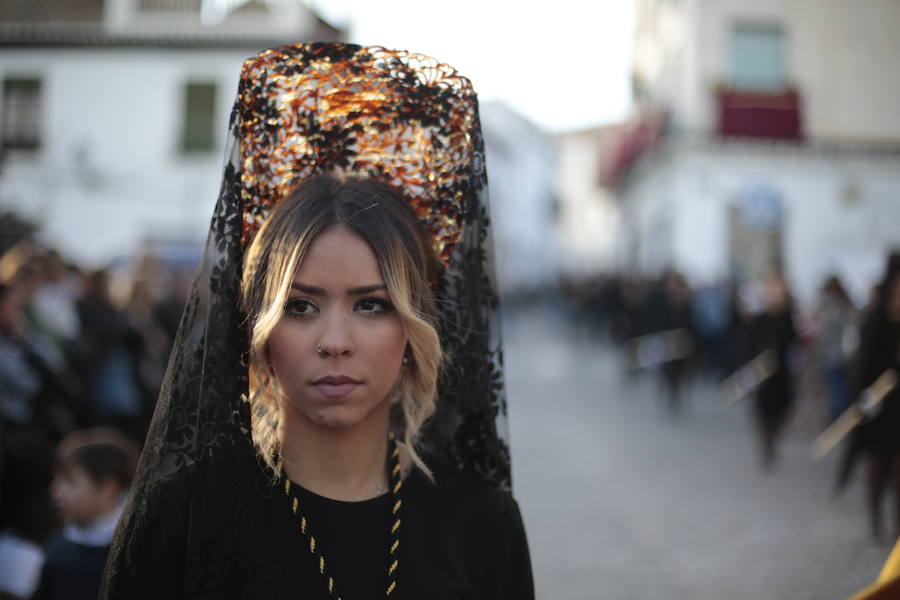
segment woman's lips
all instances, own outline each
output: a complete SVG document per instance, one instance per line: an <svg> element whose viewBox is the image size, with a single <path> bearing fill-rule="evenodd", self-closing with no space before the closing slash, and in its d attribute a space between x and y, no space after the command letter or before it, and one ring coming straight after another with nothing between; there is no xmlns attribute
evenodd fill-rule
<svg viewBox="0 0 900 600"><path fill-rule="evenodd" d="M353 391L361 382L345 376L328 376L317 380L311 383L323 396L330 398L339 398L347 395Z"/></svg>
<svg viewBox="0 0 900 600"><path fill-rule="evenodd" d="M345 396L354 390L359 384L357 383L343 383L339 384L319 383L314 384L314 387L324 396L330 398L337 398Z"/></svg>

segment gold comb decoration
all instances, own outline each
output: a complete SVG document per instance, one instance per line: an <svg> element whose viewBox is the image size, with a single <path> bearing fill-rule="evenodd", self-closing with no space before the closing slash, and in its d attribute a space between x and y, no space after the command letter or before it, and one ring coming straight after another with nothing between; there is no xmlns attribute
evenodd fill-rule
<svg viewBox="0 0 900 600"><path fill-rule="evenodd" d="M375 178L400 189L431 233L436 254L446 266L453 248L459 239L473 177L484 177L476 96L470 82L453 68L421 54L338 43L295 44L267 51L244 62L239 89L240 184L243 207L242 239L245 246L273 208L295 185L315 174Z"/></svg>

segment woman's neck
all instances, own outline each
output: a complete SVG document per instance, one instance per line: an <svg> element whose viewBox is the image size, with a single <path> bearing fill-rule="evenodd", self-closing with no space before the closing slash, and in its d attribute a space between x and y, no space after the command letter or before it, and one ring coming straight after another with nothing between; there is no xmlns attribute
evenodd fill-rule
<svg viewBox="0 0 900 600"><path fill-rule="evenodd" d="M287 477L301 486L321 496L342 501L359 501L369 499L386 491L387 478L386 469L388 420L386 415L381 419L352 428L340 429L317 426L304 417L288 410L283 415L279 434L282 441L282 457Z"/></svg>

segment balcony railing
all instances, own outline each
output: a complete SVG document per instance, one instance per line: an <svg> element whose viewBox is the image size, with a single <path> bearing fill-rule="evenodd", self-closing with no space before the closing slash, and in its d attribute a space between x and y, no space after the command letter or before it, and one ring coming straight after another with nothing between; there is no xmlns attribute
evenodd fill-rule
<svg viewBox="0 0 900 600"><path fill-rule="evenodd" d="M718 135L725 137L749 137L788 140L803 140L800 98L798 92L793 89L775 92L747 91L721 86L715 89L718 114Z"/></svg>

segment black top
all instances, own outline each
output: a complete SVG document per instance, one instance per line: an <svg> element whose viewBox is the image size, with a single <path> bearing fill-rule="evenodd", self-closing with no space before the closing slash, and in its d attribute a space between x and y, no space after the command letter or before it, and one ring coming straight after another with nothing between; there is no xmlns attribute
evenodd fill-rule
<svg viewBox="0 0 900 600"><path fill-rule="evenodd" d="M883 311L873 311L865 320L861 330L860 342L856 365L854 394L858 400L862 392L872 384L890 368L900 373L900 323L891 321L883 316ZM895 386L884 398L876 413L868 416L855 433L856 442L861 449L879 454L895 454L900 451L900 386Z"/></svg>
<svg viewBox="0 0 900 600"><path fill-rule="evenodd" d="M787 306L775 312L766 311L757 316L753 322L753 333L756 339L756 354L769 350L775 353L775 372L759 385L756 392L757 408L764 418L779 420L786 416L793 399L793 384L789 361L790 350L796 336L791 307Z"/></svg>
<svg viewBox="0 0 900 600"><path fill-rule="evenodd" d="M435 473L436 480L433 484L419 470L413 470L403 483L398 584L395 597L402 599L533 599L531 568L525 534L517 504L510 495L453 470L444 468ZM328 499L298 487L301 509L308 519L309 526L327 561L338 591L345 600L374 600L384 598L387 584L389 534L392 498L390 494L360 502L345 502ZM276 554L283 558L273 584L281 589L275 597L297 598L299 589L307 591L303 598L328 599L325 581L319 572L282 488L260 482L258 507L265 520Z"/></svg>
<svg viewBox="0 0 900 600"><path fill-rule="evenodd" d="M89 546L76 543L60 536L48 545L46 559L42 569L39 587L32 599L37 600L96 600L104 568L109 551L109 546Z"/></svg>
<svg viewBox="0 0 900 600"><path fill-rule="evenodd" d="M328 600L328 591L281 485L272 482L272 474L254 462L251 472L243 470L251 465L239 462L232 465L236 473L244 472L248 485L220 488L199 481L188 509L178 498L190 477L176 476L167 488L157 488L158 500L137 497L131 500L138 505L146 501L155 506L132 537L123 533L119 560L111 562L107 572L107 584L101 599L183 599ZM517 504L510 494L455 468L426 457L426 462L434 471L435 483L415 468L404 481L401 492L402 500L398 582L392 598L399 600L446 599L529 600L534 597L530 560L524 529ZM343 600L376 600L386 596L391 494L360 502L343 502L325 498L296 486L312 532L325 557ZM206 475L207 481L217 481L223 478Z"/></svg>

